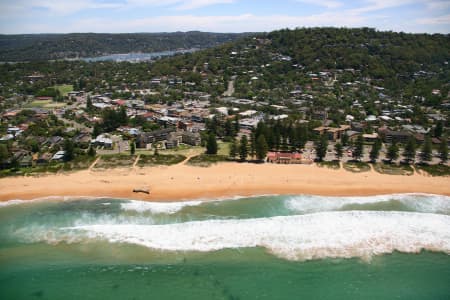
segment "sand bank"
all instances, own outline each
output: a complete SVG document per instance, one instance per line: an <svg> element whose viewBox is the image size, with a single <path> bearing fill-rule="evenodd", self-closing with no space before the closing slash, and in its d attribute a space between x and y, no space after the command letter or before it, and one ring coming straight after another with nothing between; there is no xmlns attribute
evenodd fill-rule
<svg viewBox="0 0 450 300"><path fill-rule="evenodd" d="M176 201L194 199L227 197L239 195L243 196L267 194L305 194L339 196L356 196L398 193L426 193L450 195L450 177L434 177L417 174L410 176L400 176L380 174L373 171L361 173L354 173L343 170L334 170L313 165L283 165L263 164L259 165L243 163L220 163L207 168L187 166L182 164L168 167L151 167L131 169L111 169L91 171L87 170L55 175L45 175L38 177L13 177L0 179L0 200L23 199L32 199L51 196L80 196L128 198L139 199L151 201ZM132 193L135 188L150 189L150 194L142 194Z"/></svg>

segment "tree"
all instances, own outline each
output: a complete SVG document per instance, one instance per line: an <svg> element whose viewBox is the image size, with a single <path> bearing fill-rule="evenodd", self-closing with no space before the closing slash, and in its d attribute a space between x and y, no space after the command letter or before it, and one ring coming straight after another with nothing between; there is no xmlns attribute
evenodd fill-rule
<svg viewBox="0 0 450 300"><path fill-rule="evenodd" d="M349 136L346 134L348 133L344 133L341 138L341 143L342 141L343 146L347 146L349 141Z"/></svg>
<svg viewBox="0 0 450 300"><path fill-rule="evenodd" d="M245 161L248 155L248 140L246 135L243 135L240 142L240 159L243 161Z"/></svg>
<svg viewBox="0 0 450 300"><path fill-rule="evenodd" d="M234 159L235 159L237 155L239 150L238 147L236 139L233 139L230 145L230 147L229 156Z"/></svg>
<svg viewBox="0 0 450 300"><path fill-rule="evenodd" d="M430 162L432 159L432 149L431 140L429 136L428 135L425 139L420 156L421 162L423 163Z"/></svg>
<svg viewBox="0 0 450 300"><path fill-rule="evenodd" d="M342 144L338 142L339 143L336 143L334 148L335 152L335 154L338 160L340 160L343 156L343 148Z"/></svg>
<svg viewBox="0 0 450 300"><path fill-rule="evenodd" d="M101 134L101 130L100 127L98 123L95 123L93 127L92 137L95 138L99 135Z"/></svg>
<svg viewBox="0 0 450 300"><path fill-rule="evenodd" d="M257 159L260 160L264 160L267 154L268 150L268 145L264 136L265 135L261 135L257 138L256 145L256 150L255 148Z"/></svg>
<svg viewBox="0 0 450 300"><path fill-rule="evenodd" d="M414 161L416 154L416 146L415 139L412 137L411 136L408 140L407 144L406 144L403 152L403 156L404 156L407 163Z"/></svg>
<svg viewBox="0 0 450 300"><path fill-rule="evenodd" d="M126 125L128 122L128 120L125 107L123 106L121 106L118 115L118 121L120 125Z"/></svg>
<svg viewBox="0 0 450 300"><path fill-rule="evenodd" d="M364 145L363 143L364 141L362 135L359 135L356 141L352 155L352 157L356 160L360 160L363 154Z"/></svg>
<svg viewBox="0 0 450 300"><path fill-rule="evenodd" d="M379 155L382 145L382 143L380 139L377 139L375 143L373 144L370 152L369 155L371 161L374 162L378 159Z"/></svg>
<svg viewBox="0 0 450 300"><path fill-rule="evenodd" d="M240 129L239 120L239 114L237 114L235 115L234 126L234 133L236 136L237 132L238 134Z"/></svg>
<svg viewBox="0 0 450 300"><path fill-rule="evenodd" d="M439 146L439 157L441 161L442 164L446 163L448 160L448 151L447 138L443 138L441 139L441 143Z"/></svg>
<svg viewBox="0 0 450 300"><path fill-rule="evenodd" d="M440 137L442 136L443 130L443 123L442 121L438 121L436 124L436 125L434 129L434 136L439 138Z"/></svg>
<svg viewBox="0 0 450 300"><path fill-rule="evenodd" d="M136 148L134 140L131 140L130 143L130 154L133 155L135 154L135 146Z"/></svg>
<svg viewBox="0 0 450 300"><path fill-rule="evenodd" d="M253 129L250 136L250 156L253 158L256 154L256 146L257 148L256 142L257 144L255 133Z"/></svg>
<svg viewBox="0 0 450 300"><path fill-rule="evenodd" d="M213 154L211 155L217 154L217 151L218 149L216 137L214 133L210 133L208 137L207 143L206 146L206 154Z"/></svg>
<svg viewBox="0 0 450 300"><path fill-rule="evenodd" d="M234 132L234 127L230 119L227 119L224 126L224 135L229 137L233 137L235 135Z"/></svg>
<svg viewBox="0 0 450 300"><path fill-rule="evenodd" d="M75 149L73 141L70 139L66 138L64 142L64 149L65 153L64 154L64 160L67 161L71 161L74 157L74 151Z"/></svg>
<svg viewBox="0 0 450 300"><path fill-rule="evenodd" d="M0 163L5 160L9 157L9 153L7 145L3 144L0 144Z"/></svg>
<svg viewBox="0 0 450 300"><path fill-rule="evenodd" d="M328 140L326 135L324 134L320 136L320 138L316 141L315 145L316 155L318 161L322 161L323 159L326 155L328 144Z"/></svg>
<svg viewBox="0 0 450 300"><path fill-rule="evenodd" d="M92 145L90 145L88 151L88 156L93 157L95 157L96 153L96 151Z"/></svg>
<svg viewBox="0 0 450 300"><path fill-rule="evenodd" d="M87 97L86 107L87 111L91 111L93 107L92 101L90 96Z"/></svg>
<svg viewBox="0 0 450 300"><path fill-rule="evenodd" d="M395 142L393 143L388 147L386 156L390 163L392 163L392 161L397 159L399 155L399 149Z"/></svg>

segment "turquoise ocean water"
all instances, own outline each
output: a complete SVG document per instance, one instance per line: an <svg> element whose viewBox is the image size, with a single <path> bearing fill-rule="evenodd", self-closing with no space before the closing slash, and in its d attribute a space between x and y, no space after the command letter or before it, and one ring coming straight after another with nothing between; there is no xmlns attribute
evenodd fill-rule
<svg viewBox="0 0 450 300"><path fill-rule="evenodd" d="M111 198L89 199L52 198L32 201L13 200L0 204L0 299L450 299L450 197L418 194L403 194L366 197L325 197L304 195L282 196L239 197L205 202L199 201L164 203L153 203Z"/></svg>

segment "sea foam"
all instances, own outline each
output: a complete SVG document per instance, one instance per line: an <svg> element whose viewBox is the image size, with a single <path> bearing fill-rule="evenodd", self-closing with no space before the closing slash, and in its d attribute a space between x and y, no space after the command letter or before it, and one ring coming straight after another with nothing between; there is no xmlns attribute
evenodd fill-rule
<svg viewBox="0 0 450 300"><path fill-rule="evenodd" d="M349 210L357 208L361 209L368 209L373 210L378 203L381 210L390 206L381 206L390 204L393 205L398 204L402 206L407 210L419 212L450 214L450 197L442 195L422 194L390 194L388 195L367 196L349 197L332 197L307 195L291 196L285 201L285 205L289 210L301 213L310 213L326 211L345 210Z"/></svg>
<svg viewBox="0 0 450 300"><path fill-rule="evenodd" d="M354 211L345 212L328 212L305 215L238 220L212 220L162 225L134 225L130 224L112 225L91 225L70 227L61 229L66 232L64 240L66 242L103 239L113 243L127 243L140 245L153 249L172 251L199 251L204 252L232 248L262 247L277 256L292 260L301 260L325 258L341 258L360 257L368 260L371 256L399 251L409 253L415 253L422 250L439 251L450 254L450 216L422 213ZM72 239L75 234L79 239Z"/></svg>
<svg viewBox="0 0 450 300"><path fill-rule="evenodd" d="M129 202L121 203L121 208L124 210L141 212L145 212L147 211L156 214L173 214L183 209L184 207L201 205L204 202L200 201L173 202L148 202L132 200L129 200Z"/></svg>

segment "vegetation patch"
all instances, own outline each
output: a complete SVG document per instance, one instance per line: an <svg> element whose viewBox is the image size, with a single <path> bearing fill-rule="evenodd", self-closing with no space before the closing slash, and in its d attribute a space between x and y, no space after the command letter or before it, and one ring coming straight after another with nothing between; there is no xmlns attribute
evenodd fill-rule
<svg viewBox="0 0 450 300"><path fill-rule="evenodd" d="M362 162L348 162L343 165L345 170L356 173L365 172L371 171L370 170L370 166L368 163Z"/></svg>
<svg viewBox="0 0 450 300"><path fill-rule="evenodd" d="M72 92L73 90L73 85L55 85L54 88L59 91L62 96L67 96L69 92Z"/></svg>
<svg viewBox="0 0 450 300"><path fill-rule="evenodd" d="M317 166L322 167L324 167L336 170L340 169L340 162L335 160L333 161L325 161L319 162L318 161Z"/></svg>
<svg viewBox="0 0 450 300"><path fill-rule="evenodd" d="M419 170L420 170L424 171L432 176L450 176L450 166L441 164L434 165L430 165L420 164L415 167Z"/></svg>
<svg viewBox="0 0 450 300"><path fill-rule="evenodd" d="M24 106L26 108L57 108L66 106L66 104L61 102L55 102L51 100L35 100L29 103Z"/></svg>
<svg viewBox="0 0 450 300"><path fill-rule="evenodd" d="M32 166L33 167L16 168L1 170L0 173L0 177L15 176L35 176L44 175L48 173L52 174L60 172L71 171L86 169L90 166L95 159L95 157L84 155L76 157L73 161L67 162L59 162L53 161L47 164Z"/></svg>
<svg viewBox="0 0 450 300"><path fill-rule="evenodd" d="M112 155L105 155L101 156L101 158L97 163L94 168L95 169L105 168L126 167L131 167L135 161L136 157L135 155L121 154L116 154Z"/></svg>
<svg viewBox="0 0 450 300"><path fill-rule="evenodd" d="M172 165L177 164L181 162L187 158L183 155L175 154L177 155L163 155L159 154L161 155L141 155L139 160L137 164L140 167L148 166L163 165Z"/></svg>
<svg viewBox="0 0 450 300"><path fill-rule="evenodd" d="M218 162L229 161L229 160L228 156L224 155L218 155L200 154L202 155L195 156L189 159L188 163L189 165L203 167L207 167Z"/></svg>
<svg viewBox="0 0 450 300"><path fill-rule="evenodd" d="M382 174L397 175L405 175L409 176L414 174L414 170L411 165L404 164L396 165L398 164L381 163L373 164L375 171Z"/></svg>

